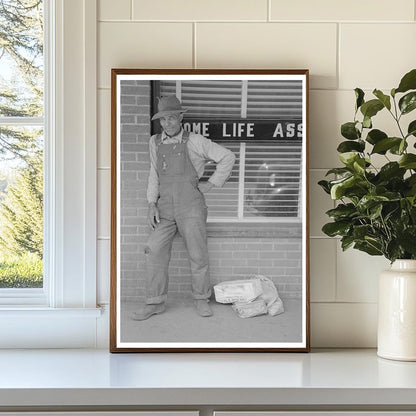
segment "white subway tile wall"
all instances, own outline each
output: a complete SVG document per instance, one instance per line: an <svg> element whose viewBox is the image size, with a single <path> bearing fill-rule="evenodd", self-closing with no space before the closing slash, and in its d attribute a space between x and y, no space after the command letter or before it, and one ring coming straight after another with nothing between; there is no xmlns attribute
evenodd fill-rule
<svg viewBox="0 0 416 416"><path fill-rule="evenodd" d="M131 16L131 10L132 6L131 4L131 0L116 0L118 1L110 0L100 0L98 3L98 20L130 20Z"/></svg>
<svg viewBox="0 0 416 416"><path fill-rule="evenodd" d="M133 19L141 21L149 20L200 21L237 21L241 20L246 21L267 21L268 15L268 0L200 0L196 1L182 0L154 0L150 1L146 0L133 0Z"/></svg>
<svg viewBox="0 0 416 416"><path fill-rule="evenodd" d="M310 241L310 276L311 292L310 296L312 302L335 302L336 298L336 283L334 277L336 273L336 255L338 242L336 239L316 238Z"/></svg>
<svg viewBox="0 0 416 416"><path fill-rule="evenodd" d="M370 24L346 24L340 25L340 80L339 78L340 88L349 89L359 86L363 89L390 89L397 84L401 76L416 64L416 23L405 23L401 24L395 23Z"/></svg>
<svg viewBox="0 0 416 416"><path fill-rule="evenodd" d="M390 0L340 0L336 1L330 0L316 0L312 1L298 0L271 0L271 19L281 21L289 20L314 21L390 21L413 21L414 0L395 0L394 2Z"/></svg>
<svg viewBox="0 0 416 416"><path fill-rule="evenodd" d="M188 2L184 0L121 0L117 2L99 0L98 45L99 103L98 182L98 223L99 299L102 304L108 302L110 218L109 202L111 190L109 170L111 161L110 136L110 68L310 68L309 172L310 176L311 333L312 347L374 347L376 343L377 319L377 274L389 265L386 260L353 251L342 252L338 240L326 237L320 230L326 220L325 211L334 205L316 183L323 178L326 170L338 164L336 145L341 140L339 130L341 124L354 118L354 87L362 87L369 96L374 88L388 90L395 87L403 74L416 66L415 0L371 0L364 2L357 0L319 0L312 3L307 0L238 0ZM212 257L215 274L227 271L223 259ZM375 120L382 129L393 125L387 115ZM173 284L180 290L188 290L183 284L173 278ZM171 267L181 268L183 259L179 256ZM239 260L239 252L235 249L229 261ZM214 252L220 242L212 240L210 244ZM244 241L246 249L254 242ZM132 280L132 289L140 290ZM174 244L179 247L182 243L178 240Z"/></svg>
<svg viewBox="0 0 416 416"><path fill-rule="evenodd" d="M98 66L98 85L102 88L111 88L111 68L192 68L193 27L192 23L153 23L145 22L141 23L129 22L106 22L99 23Z"/></svg>
<svg viewBox="0 0 416 416"><path fill-rule="evenodd" d="M97 128L99 139L97 146L97 163L99 167L109 168L111 165L111 94L110 89L100 89L98 92L97 108L99 120Z"/></svg>
<svg viewBox="0 0 416 416"><path fill-rule="evenodd" d="M381 272L389 267L389 261L380 256L369 256L365 253L355 250L347 250L343 253L339 243L337 249L337 285L336 300L340 302L350 302L354 303L367 302L377 303L378 283L378 277Z"/></svg>
<svg viewBox="0 0 416 416"><path fill-rule="evenodd" d="M326 302L311 302L311 344L316 347L347 348L367 348L376 346L377 338L377 304L373 303L356 303Z"/></svg>
<svg viewBox="0 0 416 416"><path fill-rule="evenodd" d="M330 23L319 24L287 23L201 23L196 25L196 39L195 48L197 68L247 68L251 69L266 68L282 68L286 69L301 68L310 68L310 81L312 88L321 88L325 89L336 88L337 82L337 25Z"/></svg>

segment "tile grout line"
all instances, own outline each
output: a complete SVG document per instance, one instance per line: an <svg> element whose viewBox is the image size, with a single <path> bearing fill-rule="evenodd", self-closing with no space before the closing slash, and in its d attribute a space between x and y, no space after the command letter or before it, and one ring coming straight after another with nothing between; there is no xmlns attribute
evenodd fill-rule
<svg viewBox="0 0 416 416"><path fill-rule="evenodd" d="M128 24L143 23L207 23L213 24L218 23L245 23L249 24L266 23L293 24L303 24L307 25L324 24L343 24L366 25L379 25L388 24L395 25L393 24L404 25L402 24L414 25L414 20L338 20L289 20L272 20L265 19L254 19L250 20L244 19L233 19L197 20L185 19L187 20L171 19L146 19L148 20L140 19L98 19L97 23L124 23Z"/></svg>
<svg viewBox="0 0 416 416"><path fill-rule="evenodd" d="M197 58L196 54L197 40L196 35L197 37L197 23L195 22L193 22L193 28L192 39L193 44L192 47L192 68L196 69L197 67Z"/></svg>
<svg viewBox="0 0 416 416"><path fill-rule="evenodd" d="M337 80L336 89L339 90L340 86L340 75L341 61L340 63L341 57L341 43L340 45L341 39L341 32L340 34L341 28L341 24L337 22L337 30L336 37L337 47L337 51L336 60L337 58L336 66Z"/></svg>
<svg viewBox="0 0 416 416"><path fill-rule="evenodd" d="M342 301L338 302L328 301L321 301L317 300L319 301L311 301L311 304L328 305L333 305L337 306L344 305L376 305L379 303L376 301Z"/></svg>
<svg viewBox="0 0 416 416"><path fill-rule="evenodd" d="M267 5L267 22L271 22L271 0L268 0Z"/></svg>

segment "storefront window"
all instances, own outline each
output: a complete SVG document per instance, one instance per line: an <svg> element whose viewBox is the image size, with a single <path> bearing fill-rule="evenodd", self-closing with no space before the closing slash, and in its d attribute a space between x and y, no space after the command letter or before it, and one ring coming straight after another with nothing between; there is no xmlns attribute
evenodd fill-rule
<svg viewBox="0 0 416 416"><path fill-rule="evenodd" d="M300 220L302 145L302 81L291 80L267 81L243 80L193 81L156 81L153 86L153 97L174 94L182 101L182 105L189 110L184 115L184 129L200 134L229 148L236 156L236 162L230 178L223 188L216 188L206 195L210 221L245 222L265 222L295 220ZM208 161L202 180L207 179L215 168L214 162Z"/></svg>

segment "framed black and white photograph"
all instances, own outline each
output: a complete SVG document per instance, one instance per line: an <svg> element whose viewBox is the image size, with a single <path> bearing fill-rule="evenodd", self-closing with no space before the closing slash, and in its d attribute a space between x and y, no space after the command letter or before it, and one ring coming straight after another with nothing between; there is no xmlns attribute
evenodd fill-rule
<svg viewBox="0 0 416 416"><path fill-rule="evenodd" d="M182 70L112 69L111 303L110 352L239 351L309 351L309 289L308 196L308 70Z"/></svg>

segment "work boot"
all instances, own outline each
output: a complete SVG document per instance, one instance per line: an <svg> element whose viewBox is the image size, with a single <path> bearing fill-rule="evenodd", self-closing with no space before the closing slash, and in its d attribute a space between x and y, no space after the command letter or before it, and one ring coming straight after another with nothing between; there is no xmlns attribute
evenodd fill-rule
<svg viewBox="0 0 416 416"><path fill-rule="evenodd" d="M162 304L152 304L146 305L143 307L138 311L133 313L132 319L135 320L145 320L152 316L152 315L159 314L163 313L165 311L166 307L164 303L160 303Z"/></svg>
<svg viewBox="0 0 416 416"><path fill-rule="evenodd" d="M213 313L211 308L209 305L207 300L205 299L195 299L194 302L195 307L198 314L203 317L209 317L213 315Z"/></svg>

